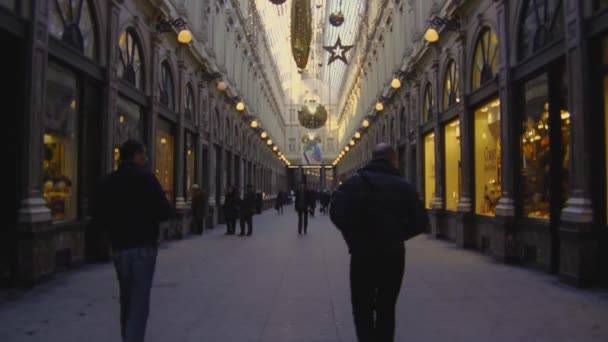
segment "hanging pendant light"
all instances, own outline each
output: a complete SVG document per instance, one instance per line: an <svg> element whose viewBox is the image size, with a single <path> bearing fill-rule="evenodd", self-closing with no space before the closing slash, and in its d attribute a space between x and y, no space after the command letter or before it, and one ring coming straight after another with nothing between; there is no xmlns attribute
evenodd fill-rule
<svg viewBox="0 0 608 342"><path fill-rule="evenodd" d="M275 5L280 5L285 3L287 1L285 0L268 0Z"/></svg>

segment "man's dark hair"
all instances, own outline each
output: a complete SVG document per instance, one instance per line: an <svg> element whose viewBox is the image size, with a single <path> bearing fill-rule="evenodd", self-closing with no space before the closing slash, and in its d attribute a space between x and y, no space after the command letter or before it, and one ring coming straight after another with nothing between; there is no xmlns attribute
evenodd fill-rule
<svg viewBox="0 0 608 342"><path fill-rule="evenodd" d="M372 154L372 159L375 160L387 160L389 161L395 158L397 154L396 150L389 144L385 143L380 143L373 149Z"/></svg>
<svg viewBox="0 0 608 342"><path fill-rule="evenodd" d="M120 148L120 157L121 161L131 161L137 154L141 154L145 153L145 146L140 142L136 140L130 139L122 144Z"/></svg>

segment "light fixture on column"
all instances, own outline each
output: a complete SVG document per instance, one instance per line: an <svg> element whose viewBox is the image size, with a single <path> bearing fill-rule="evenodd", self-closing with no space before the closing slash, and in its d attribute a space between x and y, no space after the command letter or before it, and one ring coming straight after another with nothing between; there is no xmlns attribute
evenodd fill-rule
<svg viewBox="0 0 608 342"><path fill-rule="evenodd" d="M360 132L356 132L354 136L356 139L360 139L361 137L361 136Z"/></svg>
<svg viewBox="0 0 608 342"><path fill-rule="evenodd" d="M269 145L269 146L273 144L272 140L270 139L267 140L267 145Z"/></svg>
<svg viewBox="0 0 608 342"><path fill-rule="evenodd" d="M185 44L190 43L192 39L192 34L186 27L186 23L181 17L174 20L167 20L161 17L157 18L156 31L158 33L162 33L171 32L173 27L180 30L177 37L178 42Z"/></svg>
<svg viewBox="0 0 608 342"><path fill-rule="evenodd" d="M369 120L365 119L364 121L363 119L362 126L362 127L366 128L370 126L370 124Z"/></svg>
<svg viewBox="0 0 608 342"><path fill-rule="evenodd" d="M457 31L462 27L458 18L443 18L436 16L430 20L430 24L424 36L425 40L431 43L437 42L439 39L439 35L437 30L443 26L448 30Z"/></svg>
<svg viewBox="0 0 608 342"><path fill-rule="evenodd" d="M399 89L401 86L401 81L397 78L395 76L391 82L391 87L394 89Z"/></svg>
<svg viewBox="0 0 608 342"><path fill-rule="evenodd" d="M380 112L384 110L384 106L382 102L377 102L377 104L375 106L376 111Z"/></svg>
<svg viewBox="0 0 608 342"><path fill-rule="evenodd" d="M352 140L349 142L350 146L354 146L355 145L355 141L353 140Z"/></svg>
<svg viewBox="0 0 608 342"><path fill-rule="evenodd" d="M250 125L252 129L253 128L257 128L258 126L258 122L255 120L253 120Z"/></svg>
<svg viewBox="0 0 608 342"><path fill-rule="evenodd" d="M350 150L350 147L348 146L346 146L344 150L347 152L351 151Z"/></svg>
<svg viewBox="0 0 608 342"><path fill-rule="evenodd" d="M265 131L260 134L260 135L262 139L266 139L268 136L268 135Z"/></svg>
<svg viewBox="0 0 608 342"><path fill-rule="evenodd" d="M227 86L226 82L222 81L219 81L217 84L217 90L221 92L226 91L227 87Z"/></svg>
<svg viewBox="0 0 608 342"><path fill-rule="evenodd" d="M236 110L240 112L244 111L245 109L245 105L242 101L238 101L240 102L237 102L236 106Z"/></svg>
<svg viewBox="0 0 608 342"><path fill-rule="evenodd" d="M278 147L276 146L275 146L272 148L274 152L278 151Z"/></svg>

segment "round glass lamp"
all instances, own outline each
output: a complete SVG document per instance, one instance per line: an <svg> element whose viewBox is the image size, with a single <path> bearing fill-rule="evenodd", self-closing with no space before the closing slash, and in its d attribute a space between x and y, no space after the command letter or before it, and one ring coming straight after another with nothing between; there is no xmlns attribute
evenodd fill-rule
<svg viewBox="0 0 608 342"><path fill-rule="evenodd" d="M438 41L439 39L439 35L435 28L428 28L426 32L425 33L424 37L427 42L433 43Z"/></svg>
<svg viewBox="0 0 608 342"><path fill-rule="evenodd" d="M399 89L401 86L401 82L398 78L394 78L391 82L391 87L394 89Z"/></svg>
<svg viewBox="0 0 608 342"><path fill-rule="evenodd" d="M222 91L222 92L226 90L227 89L227 85L226 82L222 81L219 81L217 84L217 89L218 91Z"/></svg>
<svg viewBox="0 0 608 342"><path fill-rule="evenodd" d="M369 127L370 123L369 120L365 119L362 123L362 126L365 128Z"/></svg>
<svg viewBox="0 0 608 342"><path fill-rule="evenodd" d="M244 111L245 109L245 104L242 102L238 102L236 105L236 110L240 112Z"/></svg>
<svg viewBox="0 0 608 342"><path fill-rule="evenodd" d="M356 139L360 139L361 138L361 134L358 132L356 132L354 136L355 136Z"/></svg>
<svg viewBox="0 0 608 342"><path fill-rule="evenodd" d="M191 42L192 40L192 34L190 30L184 29L178 33L178 37L177 38L179 43L186 44Z"/></svg>
<svg viewBox="0 0 608 342"><path fill-rule="evenodd" d="M273 143L271 139L270 138L267 142L267 145L272 145L272 143Z"/></svg>
<svg viewBox="0 0 608 342"><path fill-rule="evenodd" d="M258 126L258 122L254 120L255 121L252 121L250 125L251 125L251 128L257 128Z"/></svg>
<svg viewBox="0 0 608 342"><path fill-rule="evenodd" d="M382 103L380 102L378 102L375 107L376 111L378 111L379 112L384 110L384 107Z"/></svg>
<svg viewBox="0 0 608 342"><path fill-rule="evenodd" d="M268 136L269 135L265 132L262 132L260 136L261 136L262 139L266 139Z"/></svg>

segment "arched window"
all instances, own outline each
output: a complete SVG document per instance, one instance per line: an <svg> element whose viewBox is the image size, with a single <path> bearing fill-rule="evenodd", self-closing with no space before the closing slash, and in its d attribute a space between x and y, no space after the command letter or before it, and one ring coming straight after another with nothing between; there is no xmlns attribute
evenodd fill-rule
<svg viewBox="0 0 608 342"><path fill-rule="evenodd" d="M426 85L424 93L423 108L423 123L425 123L432 119L434 114L433 109L434 105L434 101L432 91L432 87L430 83Z"/></svg>
<svg viewBox="0 0 608 342"><path fill-rule="evenodd" d="M405 108L403 108L401 109L400 118L400 126L401 136L404 137L405 137L407 124L407 121Z"/></svg>
<svg viewBox="0 0 608 342"><path fill-rule="evenodd" d="M85 0L75 0L67 1L55 0L51 2L49 10L50 20L49 30L50 34L76 49L91 59L95 59L96 55L97 44L95 34L95 24L89 1Z"/></svg>
<svg viewBox="0 0 608 342"><path fill-rule="evenodd" d="M457 65L453 59L449 63L445 74L443 92L443 100L444 110L459 102L460 102L460 94L459 69Z"/></svg>
<svg viewBox="0 0 608 342"><path fill-rule="evenodd" d="M168 62L164 61L161 65L161 76L159 85L160 95L160 102L173 111L175 109L174 104L175 104L174 97L174 85L170 66Z"/></svg>
<svg viewBox="0 0 608 342"><path fill-rule="evenodd" d="M498 38L495 32L488 28L486 28L480 35L475 48L474 55L474 61L472 77L472 87L474 91L482 85L493 79L497 73L498 69Z"/></svg>
<svg viewBox="0 0 608 342"><path fill-rule="evenodd" d="M185 116L187 120L192 121L193 121L195 111L194 92L191 84L189 82L186 87L185 109Z"/></svg>
<svg viewBox="0 0 608 342"><path fill-rule="evenodd" d="M564 25L563 27L564 18L562 0L527 0L522 11L522 20L520 25L519 40L519 58L523 59L533 54L541 48L556 40L563 38L564 34Z"/></svg>
<svg viewBox="0 0 608 342"><path fill-rule="evenodd" d="M128 82L140 90L143 90L144 86L143 73L142 49L137 36L133 28L128 28L122 32L119 38L119 54L120 62L118 65L118 75L124 80Z"/></svg>

